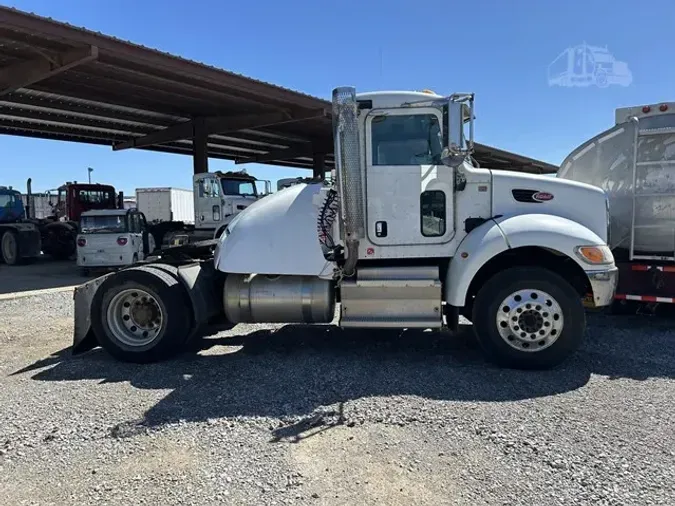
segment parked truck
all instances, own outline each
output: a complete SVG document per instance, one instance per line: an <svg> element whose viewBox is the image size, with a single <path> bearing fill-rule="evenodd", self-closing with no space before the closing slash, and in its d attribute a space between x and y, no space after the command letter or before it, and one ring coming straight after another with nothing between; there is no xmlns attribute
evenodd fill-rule
<svg viewBox="0 0 675 506"><path fill-rule="evenodd" d="M600 187L608 194L610 219L609 242L620 272L616 295L618 310L629 301L645 303L653 310L659 304L671 304L675 302L675 102L616 108L614 126L580 145L564 160L558 173L558 178L584 182Z"/></svg>
<svg viewBox="0 0 675 506"><path fill-rule="evenodd" d="M41 247L41 238L40 231L36 224L26 221L26 212L21 197L21 193L11 187L0 186L0 260L7 265L13 265L36 258L40 255Z"/></svg>
<svg viewBox="0 0 675 506"><path fill-rule="evenodd" d="M31 182L30 178L27 183L28 193L27 219L39 226L42 243L42 250L45 254L57 259L68 259L76 253L76 240L79 229L79 222L83 212L93 210L117 209L123 207L123 192L118 194L113 186L96 183L89 183L67 182L57 189L48 191L51 200L51 193L56 192L55 203L52 208L52 213L49 217L42 219L36 219L33 213Z"/></svg>
<svg viewBox="0 0 675 506"><path fill-rule="evenodd" d="M8 265L12 265L36 258L42 253L57 259L67 259L75 254L80 215L85 211L99 209L116 209L122 205L123 193L116 194L114 187L107 185L69 182L47 193L52 213L44 218L35 217L31 180L27 180L26 206L20 192L6 189L0 198L13 210L0 218L0 249L3 261ZM52 192L56 193L52 205Z"/></svg>
<svg viewBox="0 0 675 506"><path fill-rule="evenodd" d="M454 94L448 97L416 92L377 92L357 95L353 87L333 90L333 113L336 166L330 183L297 184L252 203L228 223L212 255L190 256L185 246L177 256L167 251L160 260L92 280L75 290L74 354L99 345L121 361L148 362L164 359L180 351L190 340L203 335L210 324L267 323L329 324L337 313L339 327L380 328L457 329L460 313L469 316L485 355L502 366L525 368L549 368L563 361L578 348L585 330L584 296L589 295L594 306L606 307L613 299L618 273L607 241L608 218L607 194L597 187L573 181L477 167L472 163L474 94Z"/></svg>
<svg viewBox="0 0 675 506"><path fill-rule="evenodd" d="M158 247L172 246L204 241L220 237L226 227L235 216L254 202L270 193L270 182L258 179L242 171L232 171L224 172L212 172L193 175L192 203L186 203L187 194L172 197L175 209L167 211L166 206L167 196L152 198L146 188L137 190L137 206L148 217L150 230ZM156 202L161 211L156 212L151 209L150 202ZM159 199L164 199L160 205ZM180 205L180 212L176 207Z"/></svg>

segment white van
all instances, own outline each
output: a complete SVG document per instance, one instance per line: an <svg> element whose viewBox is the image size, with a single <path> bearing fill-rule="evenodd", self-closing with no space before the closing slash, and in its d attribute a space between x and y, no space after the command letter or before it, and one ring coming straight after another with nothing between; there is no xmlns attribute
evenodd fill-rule
<svg viewBox="0 0 675 506"><path fill-rule="evenodd" d="M134 209L120 209L116 210L93 210L82 213L80 223L80 229L77 239L77 265L83 269L83 274L88 274L89 268L101 268L122 267L134 264L150 255L155 249L155 243L152 234L148 233L147 224L144 214Z"/></svg>

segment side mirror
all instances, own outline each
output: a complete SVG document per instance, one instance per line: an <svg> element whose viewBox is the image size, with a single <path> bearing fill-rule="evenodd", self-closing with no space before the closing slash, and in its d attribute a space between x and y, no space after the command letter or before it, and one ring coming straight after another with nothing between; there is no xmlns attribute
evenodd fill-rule
<svg viewBox="0 0 675 506"><path fill-rule="evenodd" d="M473 122L474 118L473 109L474 95L472 94L454 94L449 97L447 103L446 134L447 144L441 156L443 163L451 167L457 167L474 151L473 130ZM465 125L469 123L469 130L468 137L465 133Z"/></svg>

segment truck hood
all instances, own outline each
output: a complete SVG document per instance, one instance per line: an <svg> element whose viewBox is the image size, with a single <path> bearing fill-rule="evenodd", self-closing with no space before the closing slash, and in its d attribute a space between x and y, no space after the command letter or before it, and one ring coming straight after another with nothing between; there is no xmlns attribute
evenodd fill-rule
<svg viewBox="0 0 675 506"><path fill-rule="evenodd" d="M569 219L585 226L607 243L608 237L608 202L606 193L600 188L587 184L558 178L507 171L492 171L493 189L493 215L511 216L530 213L551 214Z"/></svg>
<svg viewBox="0 0 675 506"><path fill-rule="evenodd" d="M320 204L315 197L321 189L321 184L298 184L274 193L254 202L234 217L221 237L215 252L215 265L218 270L229 273L251 273L277 275L299 275L318 276L332 273L332 264L326 261L322 252L317 233L317 222Z"/></svg>

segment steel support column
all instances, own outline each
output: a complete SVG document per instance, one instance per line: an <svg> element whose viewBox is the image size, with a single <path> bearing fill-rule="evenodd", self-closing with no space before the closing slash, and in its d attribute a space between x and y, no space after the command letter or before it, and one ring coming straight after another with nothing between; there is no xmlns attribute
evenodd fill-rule
<svg viewBox="0 0 675 506"><path fill-rule="evenodd" d="M194 120L193 143L193 166L194 174L204 173L208 172L208 149L207 144L208 136L204 118L199 118Z"/></svg>

